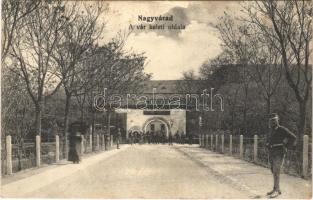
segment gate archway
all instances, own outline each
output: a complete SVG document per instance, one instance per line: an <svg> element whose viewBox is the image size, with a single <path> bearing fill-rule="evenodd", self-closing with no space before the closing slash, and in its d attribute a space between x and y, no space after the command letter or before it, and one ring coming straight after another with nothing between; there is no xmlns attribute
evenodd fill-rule
<svg viewBox="0 0 313 200"><path fill-rule="evenodd" d="M165 125L166 135L167 139L168 138L170 129L170 125L168 121L165 119L161 117L152 117L148 119L147 119L143 125L142 130L145 132L147 132L147 129L148 125L154 122L158 122Z"/></svg>

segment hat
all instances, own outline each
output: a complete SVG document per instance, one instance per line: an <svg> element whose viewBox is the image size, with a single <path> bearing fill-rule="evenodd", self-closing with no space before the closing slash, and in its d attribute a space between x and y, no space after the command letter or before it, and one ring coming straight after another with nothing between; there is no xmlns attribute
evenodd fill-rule
<svg viewBox="0 0 313 200"><path fill-rule="evenodd" d="M279 117L277 113L273 113L271 114L270 114L269 118L272 119L279 119Z"/></svg>

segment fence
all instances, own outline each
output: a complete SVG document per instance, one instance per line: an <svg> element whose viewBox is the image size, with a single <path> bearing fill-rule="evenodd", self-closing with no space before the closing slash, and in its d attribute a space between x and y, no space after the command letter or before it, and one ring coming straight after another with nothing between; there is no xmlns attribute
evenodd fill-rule
<svg viewBox="0 0 313 200"><path fill-rule="evenodd" d="M54 138L45 139L47 140L42 142L40 136L36 136L36 138L31 140L24 140L18 144L13 144L12 140L9 134L2 143L1 156L1 175L5 174L10 175L19 171L40 166L43 165L55 163L67 158L67 155L65 151L65 142L68 146L68 139L66 142L64 138L60 138L57 134ZM113 147L113 137L110 138L111 141L105 141L104 135L95 135L94 137L90 136L92 135L82 136L81 148L77 149L79 154L92 153L90 152L97 151L106 150Z"/></svg>
<svg viewBox="0 0 313 200"><path fill-rule="evenodd" d="M266 146L266 142L265 138L261 138L256 135L253 137L245 137L242 135L234 135L212 134L200 134L199 141L200 147L208 149L220 153L222 153L242 159L265 167L269 167L268 151ZM298 143L297 148L287 151L285 156L283 168L283 172L293 175L300 176L304 178L312 177L312 143L310 139L307 135L304 135L302 139Z"/></svg>

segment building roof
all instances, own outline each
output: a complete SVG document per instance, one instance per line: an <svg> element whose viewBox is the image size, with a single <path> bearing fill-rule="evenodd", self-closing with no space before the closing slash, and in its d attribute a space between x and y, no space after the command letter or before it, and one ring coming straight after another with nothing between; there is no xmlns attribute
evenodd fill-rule
<svg viewBox="0 0 313 200"><path fill-rule="evenodd" d="M194 93L193 88L201 88L201 85L203 85L204 81L200 80L147 80L149 81L144 81L142 84L143 89L143 93L147 94L152 93L153 93L153 89L156 88L155 93L166 93L170 94L175 93L181 93L181 91L179 91L183 86L184 90L183 88L184 93Z"/></svg>

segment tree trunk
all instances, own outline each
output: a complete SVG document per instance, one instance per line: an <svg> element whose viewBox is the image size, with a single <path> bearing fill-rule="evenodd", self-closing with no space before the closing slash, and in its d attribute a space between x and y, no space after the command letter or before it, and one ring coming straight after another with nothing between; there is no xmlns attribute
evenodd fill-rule
<svg viewBox="0 0 313 200"><path fill-rule="evenodd" d="M267 107L267 111L268 117L271 113L271 97L269 97L266 99Z"/></svg>
<svg viewBox="0 0 313 200"><path fill-rule="evenodd" d="M84 107L81 107L80 111L81 115L80 118L82 123L84 120Z"/></svg>
<svg viewBox="0 0 313 200"><path fill-rule="evenodd" d="M68 129L69 119L68 119L70 107L71 101L71 96L68 92L66 95L65 105L64 118L64 128L63 133L64 137L64 141L63 146L64 144L65 157L67 160L68 156Z"/></svg>
<svg viewBox="0 0 313 200"><path fill-rule="evenodd" d="M38 105L35 106L35 121L36 135L42 136L41 135L41 117L42 113L41 106L41 102L39 102Z"/></svg>
<svg viewBox="0 0 313 200"><path fill-rule="evenodd" d="M92 106L91 105L92 109L91 107L92 111L92 119L91 128L91 132L92 138L94 138L94 134L95 124L95 108L94 110ZM94 145L92 145L92 151L96 150L94 149Z"/></svg>
<svg viewBox="0 0 313 200"><path fill-rule="evenodd" d="M107 131L108 135L111 136L110 126L111 122L111 112L109 111L107 111L107 128L108 126Z"/></svg>
<svg viewBox="0 0 313 200"><path fill-rule="evenodd" d="M244 124L243 129L243 134L245 135L247 132L247 93L245 90L244 108L243 115L243 126Z"/></svg>
<svg viewBox="0 0 313 200"><path fill-rule="evenodd" d="M298 130L299 134L298 132L298 137L300 140L305 133L306 123L306 105L307 101L299 101L299 117Z"/></svg>

